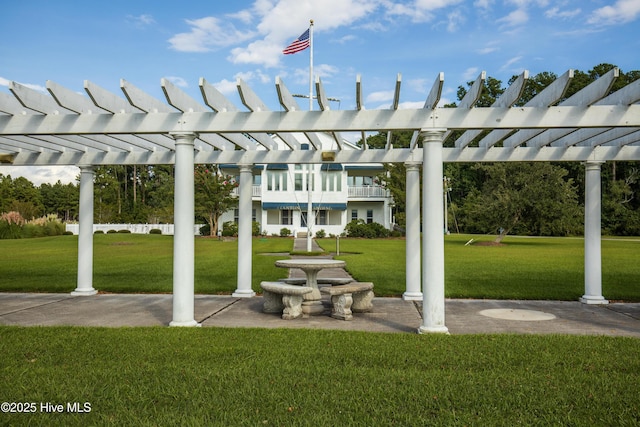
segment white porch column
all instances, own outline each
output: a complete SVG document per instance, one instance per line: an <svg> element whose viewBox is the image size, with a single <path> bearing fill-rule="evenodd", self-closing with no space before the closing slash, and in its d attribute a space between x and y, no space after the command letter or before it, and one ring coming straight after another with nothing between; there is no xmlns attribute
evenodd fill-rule
<svg viewBox="0 0 640 427"><path fill-rule="evenodd" d="M94 169L90 166L80 166L79 212L78 260L77 288L70 294L81 296L95 295L98 292L92 287L93 269L93 226L94 204Z"/></svg>
<svg viewBox="0 0 640 427"><path fill-rule="evenodd" d="M418 331L420 333L448 333L448 329L445 324L444 268L443 200L442 194L443 162L442 153L444 130L433 129L421 132L423 143L423 219L422 223L423 243L422 263L423 309L423 322Z"/></svg>
<svg viewBox="0 0 640 427"><path fill-rule="evenodd" d="M601 252L601 166L603 162L597 161L587 161L585 168L585 232L584 241L585 263L584 271L585 273L585 293L580 301L586 304L608 304L608 301L603 298L602 291Z"/></svg>
<svg viewBox="0 0 640 427"><path fill-rule="evenodd" d="M405 162L406 170L406 204L405 208L406 218L406 290L403 295L403 300L423 300L423 295L421 290L420 243L420 196L419 173L420 163L416 162Z"/></svg>
<svg viewBox="0 0 640 427"><path fill-rule="evenodd" d="M239 195L238 242L238 265L237 288L231 296L248 298L256 295L252 288L252 164L239 164L240 174Z"/></svg>
<svg viewBox="0 0 640 427"><path fill-rule="evenodd" d="M175 139L175 182L174 205L173 288L173 318L169 326L200 326L194 319L194 190L194 140L197 134L191 133L176 133L171 136Z"/></svg>

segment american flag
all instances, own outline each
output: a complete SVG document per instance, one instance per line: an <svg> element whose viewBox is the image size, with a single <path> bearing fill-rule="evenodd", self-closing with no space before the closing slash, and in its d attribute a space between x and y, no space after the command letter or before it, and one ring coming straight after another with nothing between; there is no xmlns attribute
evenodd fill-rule
<svg viewBox="0 0 640 427"><path fill-rule="evenodd" d="M283 54L294 54L304 50L310 46L310 32L308 28L304 33L283 50Z"/></svg>

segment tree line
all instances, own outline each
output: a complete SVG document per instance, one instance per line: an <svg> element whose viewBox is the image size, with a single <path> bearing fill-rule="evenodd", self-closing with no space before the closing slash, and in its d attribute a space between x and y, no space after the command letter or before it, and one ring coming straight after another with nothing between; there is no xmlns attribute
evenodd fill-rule
<svg viewBox="0 0 640 427"><path fill-rule="evenodd" d="M460 232L497 234L500 238L509 233L527 235L562 236L583 234L584 202L584 165L578 162L522 162L491 163L449 163L444 165L444 173L449 182L443 182L443 195L446 187L449 229ZM640 235L640 169L637 162L607 162L602 167L602 227L604 233L612 235ZM384 173L379 176L393 195L396 206L396 220L401 226L405 223L406 170L403 164L386 164ZM576 71L563 99L568 98L614 68L612 64L601 64L586 72ZM529 79L522 96L515 105L522 106L544 89L558 77L552 72L542 72ZM498 79L488 77L476 107L489 107L506 89ZM640 78L640 71L621 72L611 89L612 93ZM412 131L391 133L391 142L394 147L409 147ZM387 143L388 133L379 133L365 139L370 148L383 148ZM451 148L462 132L452 133L443 144ZM462 100L472 83L468 82L467 87L459 86L457 94L458 100ZM485 131L475 139L475 143L485 136ZM444 107L455 108L455 102ZM510 85L518 76L514 76L509 81Z"/></svg>
<svg viewBox="0 0 640 427"><path fill-rule="evenodd" d="M515 163L508 162L492 164L447 163L443 171L447 178L448 224L451 231L470 233L542 235L549 236L581 235L583 231L584 205L584 166L577 162L549 162ZM94 191L94 223L173 223L174 169L172 165L113 165L96 167ZM604 233L612 235L640 235L640 169L637 162L607 162L602 167L602 224ZM23 177L14 178L0 174L0 213L15 211L27 219L53 214L64 221L78 220L79 184L43 184L38 187ZM220 214L235 206L235 200L231 195L237 185L233 177L221 173L215 165L198 165L194 172L197 221L207 222L212 233L216 230ZM405 185L406 171L403 164L386 164L384 172L379 178L394 196L396 222L402 227L405 223ZM612 69L612 64L601 64L586 72L576 71L564 98L569 97ZM558 77L552 72L542 72L530 78L521 99L515 105L523 105ZM490 106L506 89L498 79L487 77L477 107ZM640 78L640 71L622 72L610 91L615 91ZM391 133L393 147L409 147L412 131ZM366 143L372 148L383 148L387 142L387 133L368 136ZM457 96L461 101L472 81L466 87L459 86ZM451 147L459 133L453 132L444 144ZM454 102L446 107L456 107Z"/></svg>

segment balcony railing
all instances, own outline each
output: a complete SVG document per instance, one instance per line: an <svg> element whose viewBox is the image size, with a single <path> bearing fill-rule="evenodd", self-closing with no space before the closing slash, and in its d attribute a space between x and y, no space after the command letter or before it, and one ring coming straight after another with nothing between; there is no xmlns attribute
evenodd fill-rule
<svg viewBox="0 0 640 427"><path fill-rule="evenodd" d="M253 185L252 188L252 197L260 197L261 195L261 186L259 185ZM239 197L239 188L237 187L233 189L232 194L237 197L238 195Z"/></svg>
<svg viewBox="0 0 640 427"><path fill-rule="evenodd" d="M384 187L378 186L348 186L348 197L351 198L388 197L388 191Z"/></svg>

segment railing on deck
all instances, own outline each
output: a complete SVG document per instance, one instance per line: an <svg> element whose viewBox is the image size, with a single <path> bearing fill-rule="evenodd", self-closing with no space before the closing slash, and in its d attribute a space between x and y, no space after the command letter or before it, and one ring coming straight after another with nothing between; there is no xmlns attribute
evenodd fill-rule
<svg viewBox="0 0 640 427"><path fill-rule="evenodd" d="M384 187L378 186L348 186L348 197L353 198L381 197L388 197L388 191Z"/></svg>

